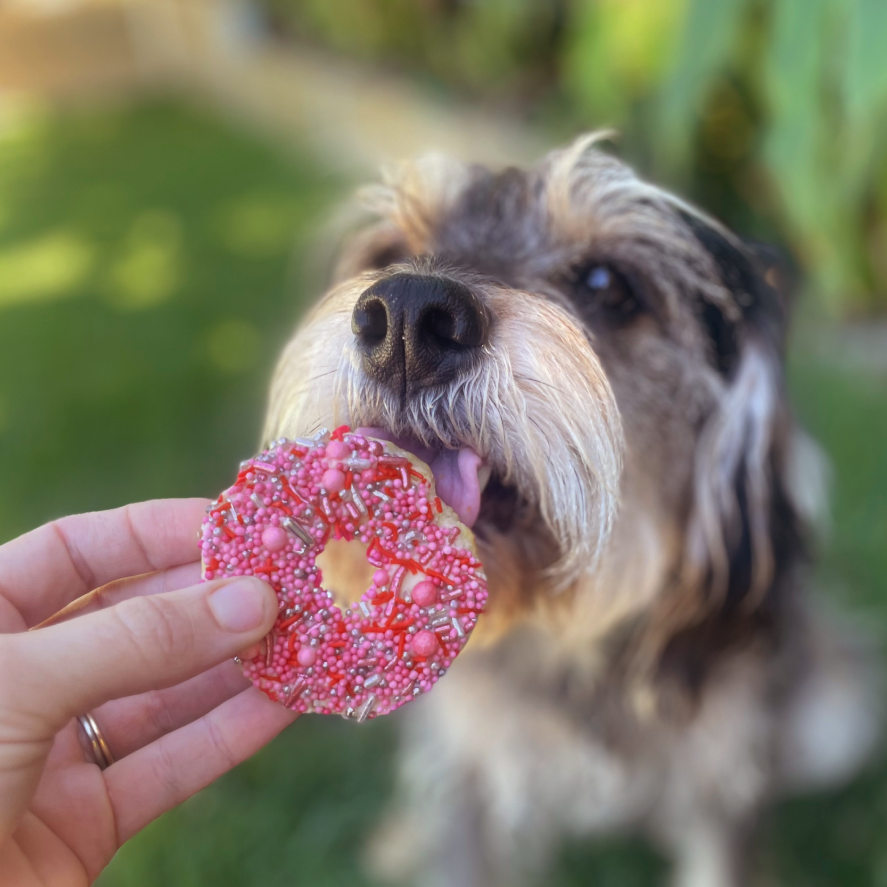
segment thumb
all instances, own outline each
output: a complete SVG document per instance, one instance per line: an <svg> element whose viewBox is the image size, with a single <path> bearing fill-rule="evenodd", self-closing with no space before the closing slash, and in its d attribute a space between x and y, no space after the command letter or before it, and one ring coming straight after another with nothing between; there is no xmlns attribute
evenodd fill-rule
<svg viewBox="0 0 887 887"><path fill-rule="evenodd" d="M60 729L70 718L83 713L108 700L171 686L205 671L262 638L271 629L279 607L271 587L251 576L202 584L178 591L130 599L110 608L55 625L3 638L0 643L13 646L6 661L6 683L14 695L12 707L21 711L22 706L53 730Z"/></svg>

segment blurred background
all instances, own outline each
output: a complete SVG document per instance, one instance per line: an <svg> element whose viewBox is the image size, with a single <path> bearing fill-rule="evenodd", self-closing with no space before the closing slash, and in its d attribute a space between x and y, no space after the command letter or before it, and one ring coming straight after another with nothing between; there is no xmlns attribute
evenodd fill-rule
<svg viewBox="0 0 887 887"><path fill-rule="evenodd" d="M800 418L821 441L834 467L833 527L816 572L818 585L881 638L887 617L887 3L881 0L58 0L5 0L0 6L0 542L55 516L159 496L213 495L231 481L235 465L255 450L271 366L303 309L322 288L343 200L381 164L431 148L496 164L526 160L583 130L613 125L622 133L615 148L644 174L685 194L747 235L781 245L804 275L790 357L790 382ZM338 719L307 717L269 748L128 844L101 880L103 887L147 885L369 885L360 865L363 837L391 791L396 715L358 728ZM887 886L887 765L882 759L843 791L785 802L767 819L758 867L762 884ZM568 845L544 884L637 887L661 883L665 865L655 850L635 840Z"/></svg>

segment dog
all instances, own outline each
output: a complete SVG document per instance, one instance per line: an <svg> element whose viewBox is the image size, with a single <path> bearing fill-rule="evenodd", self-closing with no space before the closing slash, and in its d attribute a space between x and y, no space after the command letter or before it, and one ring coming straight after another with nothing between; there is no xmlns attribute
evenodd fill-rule
<svg viewBox="0 0 887 887"><path fill-rule="evenodd" d="M361 195L370 218L345 244L332 286L308 315L283 353L272 384L264 438L297 437L343 423L374 428L432 463L448 462L451 476L437 479L474 530L489 580L490 601L472 642L433 692L404 711L398 801L369 852L376 873L403 883L468 887L521 883L539 877L562 838L634 828L654 839L674 860L674 882L685 887L730 887L752 878L750 843L762 807L786 790L840 782L856 771L875 745L879 724L872 666L865 645L811 595L808 571L812 534L823 487L819 452L793 419L784 388L784 357L789 297L769 253L743 241L700 210L642 179L603 148L594 133L549 154L531 168L498 171L432 156L399 167Z"/></svg>

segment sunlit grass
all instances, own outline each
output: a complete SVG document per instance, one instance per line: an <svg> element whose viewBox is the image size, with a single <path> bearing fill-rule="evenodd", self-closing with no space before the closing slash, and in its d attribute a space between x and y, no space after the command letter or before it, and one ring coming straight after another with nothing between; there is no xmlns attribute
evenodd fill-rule
<svg viewBox="0 0 887 887"><path fill-rule="evenodd" d="M119 256L111 266L106 287L106 296L109 304L122 310L145 310L170 299L182 285L183 269L183 225L176 215L164 210L148 210L134 219L127 234Z"/></svg>
<svg viewBox="0 0 887 887"><path fill-rule="evenodd" d="M36 239L10 245L4 249L0 249L0 310L18 302L40 301L63 297L74 293L83 282L94 262L94 250L89 243L72 231L58 230L40 236Z"/></svg>
<svg viewBox="0 0 887 887"><path fill-rule="evenodd" d="M0 541L50 517L157 496L212 495L230 482L235 466L257 443L270 367L313 289L305 283L314 227L345 190L305 157L286 158L202 113L160 103L115 111L36 116L21 129L0 136L0 293L20 293L0 300ZM102 880L103 887L329 885L366 886L359 862L362 842L390 792L396 715L360 729L338 719L305 718L258 756L127 844ZM848 603L867 608L879 625L887 618L885 520L887 513L887 381L823 364L801 350L792 375L800 413L834 459L836 470L835 536L820 574L828 587L841 588ZM874 884L887 868L882 836L887 812L887 774L876 772L846 791L786 805L772 818L766 837L765 863L775 882L814 886ZM648 887L661 882L663 866L656 854L632 838L606 844L572 843L545 887Z"/></svg>

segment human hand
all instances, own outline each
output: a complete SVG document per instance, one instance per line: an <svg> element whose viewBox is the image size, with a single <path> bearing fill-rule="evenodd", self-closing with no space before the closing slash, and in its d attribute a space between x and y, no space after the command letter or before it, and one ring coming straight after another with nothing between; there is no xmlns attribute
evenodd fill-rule
<svg viewBox="0 0 887 887"><path fill-rule="evenodd" d="M269 700L246 680L231 657L261 639L270 630L279 608L271 588L253 577L196 584L201 576L195 534L204 516L205 500L152 501L111 511L62 518L0 547L0 884L70 887L90 884L123 843L159 815L189 797L262 747L295 718L295 714ZM92 712L116 761L105 769L86 761L75 717ZM77 603L49 621L45 621L77 598Z"/></svg>

